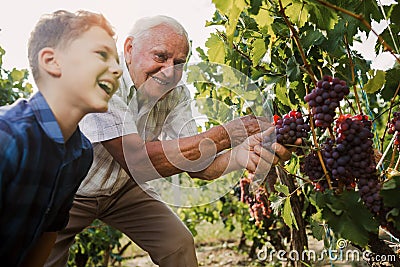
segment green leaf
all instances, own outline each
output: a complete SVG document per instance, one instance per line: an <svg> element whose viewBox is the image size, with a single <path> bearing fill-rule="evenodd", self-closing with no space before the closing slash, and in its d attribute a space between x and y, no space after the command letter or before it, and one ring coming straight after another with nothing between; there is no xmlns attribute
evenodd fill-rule
<svg viewBox="0 0 400 267"><path fill-rule="evenodd" d="M372 215L361 202L358 192L352 191L345 191L338 195L334 195L332 191L328 191L324 193L318 192L316 198L317 205L322 211L322 218L326 220L329 226L339 235L361 246L365 246L368 242L369 233L377 233L379 224L374 220Z"/></svg>
<svg viewBox="0 0 400 267"><path fill-rule="evenodd" d="M380 194L383 198L384 204L389 207L400 208L400 198L398 197L400 192L400 176L395 176L391 178L391 179L384 183L381 191Z"/></svg>
<svg viewBox="0 0 400 267"><path fill-rule="evenodd" d="M296 108L290 101L290 99L288 95L287 94L288 89L287 91L286 81L285 79L281 79L279 83L276 84L275 90L276 98L284 104L292 109L296 109Z"/></svg>
<svg viewBox="0 0 400 267"><path fill-rule="evenodd" d="M397 66L396 68L389 70L386 73L386 82L384 87L381 92L382 96L382 98L386 101L390 101L396 91L399 82L400 72L400 66Z"/></svg>
<svg viewBox="0 0 400 267"><path fill-rule="evenodd" d="M290 57L287 64L286 70L287 76L288 74L289 81L295 81L299 78L300 74L300 67L296 60L294 56L293 56L291 57Z"/></svg>
<svg viewBox="0 0 400 267"><path fill-rule="evenodd" d="M289 190L287 186L282 184L275 184L275 186L274 186L276 191L277 191L284 194L285 196L289 196L290 195Z"/></svg>
<svg viewBox="0 0 400 267"><path fill-rule="evenodd" d="M373 70L370 70L369 73L374 76L371 78L363 88L366 92L367 93L374 93L378 91L382 88L385 83L385 78L386 72L381 70L377 70L375 74L375 76Z"/></svg>
<svg viewBox="0 0 400 267"><path fill-rule="evenodd" d="M315 24L319 28L323 30L330 30L334 28L334 26L338 21L338 16L336 12L326 7L319 5L308 4L306 7L308 8L308 11L310 15L308 20Z"/></svg>
<svg viewBox="0 0 400 267"><path fill-rule="evenodd" d="M294 226L298 229L298 226L295 218L293 213L289 197L287 197L285 201L283 210L282 215L285 224L291 228Z"/></svg>
<svg viewBox="0 0 400 267"><path fill-rule="evenodd" d="M207 40L205 44L205 45L208 49L208 56L210 61L213 62L220 63L224 63L225 57L225 44L217 34L211 33L211 35Z"/></svg>
<svg viewBox="0 0 400 267"><path fill-rule="evenodd" d="M303 26L303 33L301 34L300 41L303 47L307 50L311 47L320 45L324 40L325 38L321 31L317 30L318 29L314 30L313 28L304 28Z"/></svg>
<svg viewBox="0 0 400 267"><path fill-rule="evenodd" d="M252 60L253 66L254 66L258 65L260 61L264 56L266 52L266 50L265 43L263 39L257 39L253 42L252 47L252 51L251 56L252 54Z"/></svg>
<svg viewBox="0 0 400 267"><path fill-rule="evenodd" d="M318 241L322 240L325 234L325 230L322 224L321 223L321 213L319 212L314 214L313 214L311 218L310 219L310 223L312 234Z"/></svg>

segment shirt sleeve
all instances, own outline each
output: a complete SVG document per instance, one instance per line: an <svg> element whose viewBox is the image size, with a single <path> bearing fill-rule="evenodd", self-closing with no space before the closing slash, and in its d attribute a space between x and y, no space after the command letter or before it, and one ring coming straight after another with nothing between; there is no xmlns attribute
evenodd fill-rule
<svg viewBox="0 0 400 267"><path fill-rule="evenodd" d="M104 113L92 113L85 116L81 121L79 125L81 130L89 140L93 143L100 142L123 136L129 134L138 132L133 116L129 109L128 105L118 95L114 94L110 100L108 105L109 105L108 111Z"/></svg>
<svg viewBox="0 0 400 267"><path fill-rule="evenodd" d="M193 102L190 96L190 93L186 86L181 86L174 97L178 99L178 103L171 111L168 115L164 127L164 134L167 138L174 139L182 137L190 136L198 134L197 126L194 118L192 112L191 106Z"/></svg>
<svg viewBox="0 0 400 267"><path fill-rule="evenodd" d="M9 126L4 122L0 120L0 214L2 213L4 202L5 193L7 189L7 185L10 181L10 179L14 178L16 174L18 168L17 168L19 160L19 150L17 146L17 143L15 139L12 135Z"/></svg>

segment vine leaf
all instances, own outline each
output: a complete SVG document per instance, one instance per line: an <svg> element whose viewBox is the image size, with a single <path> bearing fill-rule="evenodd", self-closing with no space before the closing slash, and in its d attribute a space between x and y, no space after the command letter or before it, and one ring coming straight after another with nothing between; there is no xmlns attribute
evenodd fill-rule
<svg viewBox="0 0 400 267"><path fill-rule="evenodd" d="M225 44L216 33L211 33L211 35L207 40L205 44L205 45L208 49L207 53L208 53L209 60L212 62L220 63L224 63L225 57Z"/></svg>
<svg viewBox="0 0 400 267"><path fill-rule="evenodd" d="M263 39L257 39L253 42L252 47L253 45L252 52L253 62L253 66L257 66L262 58L263 58L266 52L266 50L265 43Z"/></svg>
<svg viewBox="0 0 400 267"><path fill-rule="evenodd" d="M275 184L274 186L276 191L280 193L283 193L287 198L290 195L289 190L287 186L282 184Z"/></svg>
<svg viewBox="0 0 400 267"><path fill-rule="evenodd" d="M292 207L291 206L290 197L287 197L285 201L282 216L285 223L285 224L291 228L292 228L294 225L296 229L299 229L297 224L296 219L293 213Z"/></svg>
<svg viewBox="0 0 400 267"><path fill-rule="evenodd" d="M310 15L308 20L315 24L319 28L323 30L330 30L334 28L334 26L338 21L338 14L334 11L333 10L317 4L308 3L307 7Z"/></svg>
<svg viewBox="0 0 400 267"><path fill-rule="evenodd" d="M226 26L226 31L228 43L231 45L233 41L233 37L235 32L237 23L238 23L239 19L241 13L247 5L246 1L244 0L231 1L221 0L214 0L213 2L218 10L229 18L229 20Z"/></svg>
<svg viewBox="0 0 400 267"><path fill-rule="evenodd" d="M377 70L375 74L372 78L368 80L367 84L364 86L363 91L364 89L366 93L374 93L381 89L385 83L385 80L386 72L381 70ZM375 71L371 70L368 72L372 75L375 73L373 72Z"/></svg>
<svg viewBox="0 0 400 267"><path fill-rule="evenodd" d="M299 2L291 0L284 0L286 1L282 1L283 5L288 4L285 10L285 14L289 17L292 22L296 24L299 28L304 26L308 20L308 14L309 16L308 10L303 7L304 3Z"/></svg>
<svg viewBox="0 0 400 267"><path fill-rule="evenodd" d="M335 195L330 191L324 193L316 192L316 200L317 208L321 210L322 218L329 222L329 226L337 233L340 233L342 237L351 241L361 246L365 246L368 242L369 238L369 233L377 233L378 223L373 219L372 215L360 201L360 198L358 192L352 191L344 191L339 195Z"/></svg>
<svg viewBox="0 0 400 267"><path fill-rule="evenodd" d="M320 241L323 239L325 232L325 230L322 224L321 223L322 219L321 217L322 215L320 211L311 216L310 221L310 223L312 234L316 239Z"/></svg>
<svg viewBox="0 0 400 267"><path fill-rule="evenodd" d="M400 174L397 172L391 172L393 173L389 173L389 180L383 184L382 191L381 189L380 195L382 196L385 206L392 207L394 208L387 214L387 217L388 221L392 221L395 225L397 229L400 229L400 218L399 214L400 202L400 197L399 199L398 194L400 187Z"/></svg>

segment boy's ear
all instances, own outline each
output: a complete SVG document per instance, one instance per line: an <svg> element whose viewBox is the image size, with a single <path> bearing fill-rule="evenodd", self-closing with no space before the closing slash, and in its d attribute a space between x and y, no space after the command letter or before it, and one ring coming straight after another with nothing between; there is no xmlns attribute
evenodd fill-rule
<svg viewBox="0 0 400 267"><path fill-rule="evenodd" d="M39 67L49 74L56 77L60 77L61 75L61 70L60 66L57 61L56 53L54 49L49 47L45 47L39 51L38 58L38 63Z"/></svg>
<svg viewBox="0 0 400 267"><path fill-rule="evenodd" d="M128 65L131 64L132 59L133 41L134 37L130 37L132 36L128 37L127 37L124 43L124 54L125 60Z"/></svg>

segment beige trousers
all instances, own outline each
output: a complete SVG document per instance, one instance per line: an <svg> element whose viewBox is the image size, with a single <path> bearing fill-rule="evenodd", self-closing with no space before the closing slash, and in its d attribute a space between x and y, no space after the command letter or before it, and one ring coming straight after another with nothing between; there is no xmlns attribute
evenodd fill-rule
<svg viewBox="0 0 400 267"><path fill-rule="evenodd" d="M197 267L198 265L194 245L194 241L191 233L171 209L164 203L150 196L132 181L130 179L127 184L119 191L112 196L92 197L84 197L76 196L74 200L72 209L70 211L70 218L67 227L59 233L54 247L45 265L47 267L52 266L56 267L65 266L67 262L69 253L69 247L74 243L74 237L93 222L96 218L126 234L129 238L144 250L148 252L153 262L162 267Z"/></svg>

